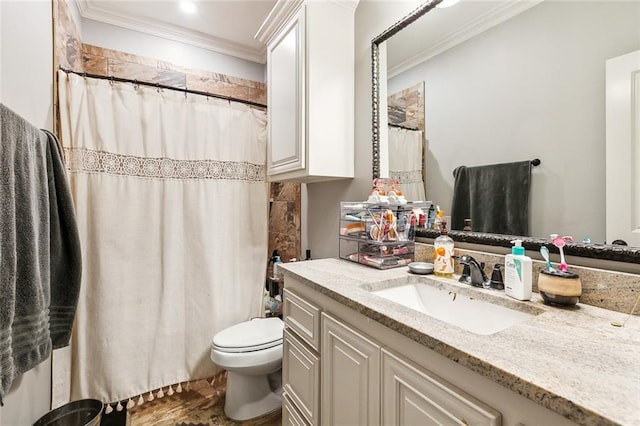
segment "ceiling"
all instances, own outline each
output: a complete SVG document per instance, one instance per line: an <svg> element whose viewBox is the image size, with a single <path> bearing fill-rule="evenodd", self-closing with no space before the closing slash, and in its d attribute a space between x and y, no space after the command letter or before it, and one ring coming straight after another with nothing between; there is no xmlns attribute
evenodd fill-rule
<svg viewBox="0 0 640 426"><path fill-rule="evenodd" d="M540 3L543 0L463 0L451 7L443 8L435 8L387 41L387 55L388 77L393 77L463 42Z"/></svg>
<svg viewBox="0 0 640 426"><path fill-rule="evenodd" d="M177 41L259 63L266 63L265 45L253 38L275 4L277 0L193 0L197 8L197 12L193 14L184 13L180 7L179 0L76 0L80 14L85 19L90 19Z"/></svg>
<svg viewBox="0 0 640 426"><path fill-rule="evenodd" d="M266 63L266 46L254 37L278 0L190 0L197 6L197 12L193 14L184 13L180 7L180 0L75 0L83 19L89 19L177 41L259 63ZM432 11L412 25L410 29L401 31L389 41L388 60L390 77L399 73L533 6L543 0L463 0L455 6ZM424 0L403 0L420 4Z"/></svg>

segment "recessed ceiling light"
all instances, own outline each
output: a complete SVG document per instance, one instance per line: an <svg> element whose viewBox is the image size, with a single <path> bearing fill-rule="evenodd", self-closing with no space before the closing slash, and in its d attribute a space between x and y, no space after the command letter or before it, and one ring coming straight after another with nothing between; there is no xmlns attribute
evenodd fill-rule
<svg viewBox="0 0 640 426"><path fill-rule="evenodd" d="M442 2L435 6L438 8L446 8L454 5L460 1L461 0L443 0Z"/></svg>
<svg viewBox="0 0 640 426"><path fill-rule="evenodd" d="M192 1L187 0L184 0L180 1L180 7L182 11L188 14L192 14L196 13L197 9L197 8L196 4Z"/></svg>

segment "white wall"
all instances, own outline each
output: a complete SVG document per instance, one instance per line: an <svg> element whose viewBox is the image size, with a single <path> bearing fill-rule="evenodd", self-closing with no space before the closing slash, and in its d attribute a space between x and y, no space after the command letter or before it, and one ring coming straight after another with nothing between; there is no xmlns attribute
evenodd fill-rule
<svg viewBox="0 0 640 426"><path fill-rule="evenodd" d="M140 32L84 18L80 22L82 42L88 44L110 49L161 60L189 68L210 71L254 81L265 82L265 65L219 53L209 50L166 39Z"/></svg>
<svg viewBox="0 0 640 426"><path fill-rule="evenodd" d="M313 258L338 257L339 201L366 200L371 190L372 180L371 119L372 115L371 98L371 40L411 11L421 2L415 1L372 0L360 0L355 15L355 152L355 178L351 180L342 180L330 182L308 184L308 224L309 246Z"/></svg>
<svg viewBox="0 0 640 426"><path fill-rule="evenodd" d="M52 27L51 2L44 0L21 1L17 0L1 0L0 5L0 101L38 127L52 129ZM49 359L14 382L0 410L0 425L9 426L30 425L49 410L51 394L50 384L51 378L51 363Z"/></svg>
<svg viewBox="0 0 640 426"><path fill-rule="evenodd" d="M436 201L446 212L450 211L453 183L452 169L460 165L470 166L541 158L542 165L533 169L530 235L544 238L551 233L558 233L580 239L587 236L594 242L603 242L605 238L605 95L605 60L640 48L640 7L637 2L544 2L506 22L396 77L389 82L389 94L424 80L426 87L426 136L429 141L427 177L427 198Z"/></svg>

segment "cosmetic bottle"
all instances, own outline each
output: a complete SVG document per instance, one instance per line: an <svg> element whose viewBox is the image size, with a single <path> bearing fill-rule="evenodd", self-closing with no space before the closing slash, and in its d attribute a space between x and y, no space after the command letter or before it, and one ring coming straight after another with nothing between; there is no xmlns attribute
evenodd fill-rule
<svg viewBox="0 0 640 426"><path fill-rule="evenodd" d="M454 240L448 235L447 226L447 222L443 219L440 223L440 236L437 237L434 242L434 273L436 276L447 277L452 277L454 270L454 260L453 256L454 248Z"/></svg>
<svg viewBox="0 0 640 426"><path fill-rule="evenodd" d="M280 256L276 256L273 267L273 276L274 280L282 280L283 274L282 276L282 272L278 270L278 266L282 264L282 262Z"/></svg>
<svg viewBox="0 0 640 426"><path fill-rule="evenodd" d="M504 282L505 294L519 300L530 300L532 296L532 262L531 258L525 255L525 250L522 246L522 240L513 240L512 253L505 256L505 264L504 268L505 272Z"/></svg>
<svg viewBox="0 0 640 426"><path fill-rule="evenodd" d="M406 239L409 241L414 241L415 237L416 215L411 215L410 224L408 228L407 237Z"/></svg>

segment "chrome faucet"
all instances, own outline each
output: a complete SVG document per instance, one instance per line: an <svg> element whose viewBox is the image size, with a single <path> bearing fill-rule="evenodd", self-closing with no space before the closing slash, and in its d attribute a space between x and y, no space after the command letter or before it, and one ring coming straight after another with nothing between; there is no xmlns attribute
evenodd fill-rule
<svg viewBox="0 0 640 426"><path fill-rule="evenodd" d="M459 280L459 282L479 287L490 288L491 281L484 271L484 263L479 263L472 257L468 255L463 255L457 260L463 265L463 272Z"/></svg>

